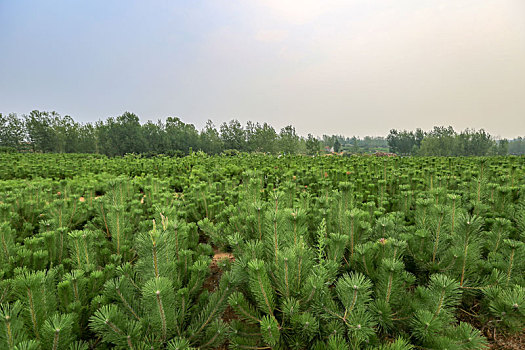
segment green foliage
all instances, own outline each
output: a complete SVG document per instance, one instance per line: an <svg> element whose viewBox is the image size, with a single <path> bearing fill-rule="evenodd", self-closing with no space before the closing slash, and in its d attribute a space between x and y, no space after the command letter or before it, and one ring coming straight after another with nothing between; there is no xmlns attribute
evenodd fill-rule
<svg viewBox="0 0 525 350"><path fill-rule="evenodd" d="M27 339L27 335L24 331L24 322L22 318L23 307L19 300L12 304L0 304L0 319L1 323L0 338L0 345L5 349L14 349L16 345L21 343Z"/></svg>
<svg viewBox="0 0 525 350"><path fill-rule="evenodd" d="M207 121L205 127L199 132L193 124L185 123L178 117L168 117L164 120L151 121L141 124L138 116L130 112L98 122L82 124L77 122L69 116L61 116L57 113L36 110L19 118L16 114L0 115L0 153L5 152L89 153L103 154L111 157L129 154L140 154L146 157L164 155L180 157L201 151L211 155L222 154L234 155L243 152L261 152L267 154L300 154L317 155L322 151L326 153L344 151L346 155L359 154L369 154L384 155L388 150L400 155L446 156L486 156L514 154L520 155L525 153L524 143L522 137L512 140L496 140L483 129L477 131L468 129L458 133L451 127L435 127L426 133L419 129L412 131L392 129L387 137L374 137L366 136L361 139L339 135L324 135L319 139L310 134L306 137L301 137L295 133L295 126L289 125L281 129L279 133L270 125L266 123L261 124L248 121L244 127L235 118L216 127L211 120Z"/></svg>
<svg viewBox="0 0 525 350"><path fill-rule="evenodd" d="M403 155L442 156L476 156L499 155L506 155L508 151L508 140L502 140L497 141L483 129L478 130L466 129L459 134L451 126L447 127L435 127L426 133L419 129L414 132L405 130L399 131L393 128L387 138L389 147L392 152Z"/></svg>
<svg viewBox="0 0 525 350"><path fill-rule="evenodd" d="M94 348L171 349L217 348L226 344L233 349L260 348L293 349L413 349L484 349L488 344L477 324L511 333L522 331L525 324L525 265L525 203L523 198L525 162L518 157L463 158L415 158L270 156L259 154L210 157L198 152L183 158L129 156L110 159L96 155L0 154L0 161L13 165L0 169L0 349L85 349ZM258 147L261 125L250 125L250 150ZM196 134L174 118L170 123L173 132ZM461 315L467 313L478 320L469 325ZM133 115L119 121L133 123ZM156 125L147 127L154 134Z"/></svg>
<svg viewBox="0 0 525 350"><path fill-rule="evenodd" d="M72 342L75 337L73 333L73 324L75 321L74 315L70 314L60 315L62 314L56 314L47 319L42 328L42 346L43 348L56 350L69 349Z"/></svg>

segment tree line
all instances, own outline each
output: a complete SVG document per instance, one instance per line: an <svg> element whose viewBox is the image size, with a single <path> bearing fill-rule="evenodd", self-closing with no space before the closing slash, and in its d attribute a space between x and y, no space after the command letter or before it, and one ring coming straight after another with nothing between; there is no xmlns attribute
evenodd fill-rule
<svg viewBox="0 0 525 350"><path fill-rule="evenodd" d="M235 118L216 127L210 119L200 132L193 124L185 123L179 118L171 117L155 122L150 121L141 124L137 115L127 112L117 117L112 117L93 123L79 123L69 116L62 116L55 112L35 111L21 117L13 113L5 115L0 114L0 148L38 152L71 153L95 153L116 156L132 153L151 155L162 154L182 156L193 151L202 151L209 154L244 152L261 152L273 154L305 154L314 155L323 152L351 151L355 153L367 153L387 149L386 141L383 137L346 138L340 135L324 135L319 139L311 134L306 137L299 136L292 125L288 125L278 131L267 123L256 123L249 121L244 126Z"/></svg>
<svg viewBox="0 0 525 350"><path fill-rule="evenodd" d="M413 131L392 129L387 137L388 145L391 151L397 154L402 155L437 156L483 156L515 154L525 154L525 147L520 147L524 140L520 138L511 141L504 139L498 140L484 130L466 129L460 132L456 132L452 127L435 126L432 130L426 132L419 128Z"/></svg>
<svg viewBox="0 0 525 350"><path fill-rule="evenodd" d="M349 154L358 154L390 151L402 155L438 155L449 156L466 155L515 154L525 154L525 140L520 138L512 141L496 140L483 130L476 131L468 129L458 134L452 128L436 127L427 133L418 128L415 132L391 130L389 137L346 137L342 135L324 135L320 138L310 134L305 138L297 134L294 126L288 125L278 131L268 123L256 123L249 121L244 126L235 118L216 127L210 119L200 132L193 124L185 123L178 117L170 117L156 122L150 121L141 124L137 115L127 112L117 117L112 117L92 123L79 123L69 116L62 116L58 113L35 110L21 117L13 113L4 115L0 114L0 149L24 151L64 153L97 153L109 156L119 156L129 153L150 155L163 154L175 156L181 156L194 151L202 151L209 154L244 152L261 152L273 154L307 154L311 155L344 151Z"/></svg>

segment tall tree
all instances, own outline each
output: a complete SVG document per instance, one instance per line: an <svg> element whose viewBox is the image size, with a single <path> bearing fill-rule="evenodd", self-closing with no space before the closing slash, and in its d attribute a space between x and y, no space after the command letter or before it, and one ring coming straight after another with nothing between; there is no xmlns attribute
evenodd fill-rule
<svg viewBox="0 0 525 350"><path fill-rule="evenodd" d="M70 116L66 116L62 117L56 113L51 120L51 126L55 134L56 145L58 153L71 153L78 152L78 148L79 134L78 135L79 124L74 121Z"/></svg>
<svg viewBox="0 0 525 350"><path fill-rule="evenodd" d="M296 154L299 150L299 142L300 140L298 135L297 135L294 126L288 125L281 129L279 136L280 151L284 152L286 154Z"/></svg>
<svg viewBox="0 0 525 350"><path fill-rule="evenodd" d="M157 124L150 121L142 125L142 132L145 143L145 151L157 154L165 153L168 148L168 142L164 124L158 119Z"/></svg>
<svg viewBox="0 0 525 350"><path fill-rule="evenodd" d="M32 145L33 151L48 152L56 152L58 151L56 135L52 127L52 117L56 115L55 111L50 113L46 112L42 112L35 110L28 115L24 116L26 129L28 134L28 138Z"/></svg>
<svg viewBox="0 0 525 350"><path fill-rule="evenodd" d="M278 136L274 128L270 125L266 123L262 125L258 124L253 124L252 122L248 122L246 128L246 135L248 150L252 151L270 153L275 153L277 149L276 141Z"/></svg>
<svg viewBox="0 0 525 350"><path fill-rule="evenodd" d="M205 152L209 154L217 154L223 151L223 147L222 142L219 133L215 127L215 126L211 120L208 120L204 128L200 134L200 141L201 149Z"/></svg>
<svg viewBox="0 0 525 350"><path fill-rule="evenodd" d="M12 113L4 116L0 112L0 146L7 147L12 147L18 149L23 141L25 136L25 128L23 120L19 119L16 114Z"/></svg>
<svg viewBox="0 0 525 350"><path fill-rule="evenodd" d="M232 149L240 151L246 151L246 140L245 131L239 121L233 118L228 124L224 123L220 125L220 135L225 149Z"/></svg>
<svg viewBox="0 0 525 350"><path fill-rule="evenodd" d="M418 143L416 137L412 131L402 130L404 131L397 131L396 129L392 129L387 137L387 140L390 151L402 155L409 155L413 154L414 150L418 148Z"/></svg>
<svg viewBox="0 0 525 350"><path fill-rule="evenodd" d="M139 153L143 152L144 148L144 141L138 116L134 114L129 112L125 112L122 116L117 117L116 121L117 125L115 137L116 136L119 142L120 154L131 153Z"/></svg>
<svg viewBox="0 0 525 350"><path fill-rule="evenodd" d="M166 121L166 129L167 137L169 141L169 148L172 150L177 150L182 152L187 155L191 149L199 149L199 134L194 125L192 124L187 124L183 122L177 117L168 117Z"/></svg>
<svg viewBox="0 0 525 350"><path fill-rule="evenodd" d="M339 152L341 148L341 144L338 138L336 138L334 142L334 147L333 145L334 151L335 152Z"/></svg>
<svg viewBox="0 0 525 350"><path fill-rule="evenodd" d="M320 149L320 141L315 137L311 134L308 134L308 136L306 140L306 144L307 154L312 155L316 155L319 153Z"/></svg>
<svg viewBox="0 0 525 350"><path fill-rule="evenodd" d="M525 138L521 137L517 137L509 142L508 149L509 154L517 155L521 155L525 154Z"/></svg>
<svg viewBox="0 0 525 350"><path fill-rule="evenodd" d="M109 156L122 155L129 153L143 153L145 144L139 119L134 113L125 112L124 114L116 118L108 118L105 123L97 123L97 131L101 152Z"/></svg>
<svg viewBox="0 0 525 350"><path fill-rule="evenodd" d="M92 123L88 123L80 126L79 125L78 132L79 137L78 142L78 152L83 153L97 153L97 147L96 128Z"/></svg>
<svg viewBox="0 0 525 350"><path fill-rule="evenodd" d="M451 126L447 127L439 126L440 127L435 126L432 131L428 133L421 143L421 147L418 154L425 156L453 156L458 155L457 134Z"/></svg>
<svg viewBox="0 0 525 350"><path fill-rule="evenodd" d="M503 156L509 154L509 142L507 139L503 139L496 142L496 148L494 153L498 155Z"/></svg>

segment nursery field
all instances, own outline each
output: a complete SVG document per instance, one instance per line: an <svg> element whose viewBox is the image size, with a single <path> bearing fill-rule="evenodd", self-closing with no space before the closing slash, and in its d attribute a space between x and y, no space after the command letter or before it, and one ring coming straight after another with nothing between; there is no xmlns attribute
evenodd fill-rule
<svg viewBox="0 0 525 350"><path fill-rule="evenodd" d="M126 156L119 158L72 154L0 154L0 349L141 349L398 349L523 349L525 320L525 157L447 158L326 157L245 155L231 157L194 154L183 158Z"/></svg>

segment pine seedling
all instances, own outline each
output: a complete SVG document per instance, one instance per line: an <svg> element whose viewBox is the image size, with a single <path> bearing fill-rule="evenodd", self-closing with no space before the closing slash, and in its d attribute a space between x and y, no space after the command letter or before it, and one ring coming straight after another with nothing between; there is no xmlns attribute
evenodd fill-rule
<svg viewBox="0 0 525 350"><path fill-rule="evenodd" d="M314 350L346 350L351 349L349 345L343 337L343 336L337 334L335 335L331 335L326 342L319 341L315 343L315 345L311 348Z"/></svg>
<svg viewBox="0 0 525 350"><path fill-rule="evenodd" d="M223 248L227 246L227 236L221 234L220 226L216 225L207 218L198 221L198 226L201 231L208 237L210 242L219 247Z"/></svg>
<svg viewBox="0 0 525 350"><path fill-rule="evenodd" d="M439 270L440 257L443 251L447 248L450 243L450 234L446 228L445 221L445 216L448 214L446 209L443 205L435 206L435 210L432 214L429 221L431 221L430 228L433 237L432 257L429 263L431 271L435 271Z"/></svg>
<svg viewBox="0 0 525 350"><path fill-rule="evenodd" d="M136 246L137 252L140 257L136 264L136 268L141 278L145 281L152 279L150 278L169 277L173 276L175 269L175 262L172 258L175 254L175 243L173 239L170 240L167 230L157 229L155 222L153 220L153 229L147 233L143 233L138 236L136 242Z"/></svg>
<svg viewBox="0 0 525 350"><path fill-rule="evenodd" d="M498 260L500 253L503 247L503 241L508 238L511 231L511 221L503 218L496 218L493 223L492 227L490 231L485 232L483 241L483 245L484 251L488 253L488 258L494 257L495 260Z"/></svg>
<svg viewBox="0 0 525 350"><path fill-rule="evenodd" d="M448 326L447 325L442 318L436 317L432 312L428 310L421 309L416 311L410 323L413 335L417 340L423 344L431 344L440 334L444 327Z"/></svg>
<svg viewBox="0 0 525 350"><path fill-rule="evenodd" d="M189 343L186 339L180 338L176 338L167 343L167 350L196 350L196 348L191 347Z"/></svg>
<svg viewBox="0 0 525 350"><path fill-rule="evenodd" d="M384 258L378 272L378 277L375 286L375 294L377 298L395 306L400 306L405 296L403 295L407 287L407 277L404 263L398 259Z"/></svg>
<svg viewBox="0 0 525 350"><path fill-rule="evenodd" d="M71 343L68 349L71 350L89 350L89 344L83 341L73 341L75 342Z"/></svg>
<svg viewBox="0 0 525 350"><path fill-rule="evenodd" d="M326 251L326 256L327 260L335 262L339 266L344 256L345 251L347 244L348 236L342 234L332 233L328 237Z"/></svg>
<svg viewBox="0 0 525 350"><path fill-rule="evenodd" d="M405 233L401 234L401 237L405 239L408 245L407 249L410 257L414 259L418 269L421 270L427 271L428 267L427 266L428 257L431 256L432 246L427 243L431 241L431 232L427 229L415 229L415 231L410 230Z"/></svg>
<svg viewBox="0 0 525 350"><path fill-rule="evenodd" d="M415 220L415 224L418 229L428 229L430 230L432 215L431 211L434 204L433 203L432 199L418 198L416 201Z"/></svg>
<svg viewBox="0 0 525 350"><path fill-rule="evenodd" d="M301 242L296 246L286 248L279 252L278 262L274 269L273 274L275 282L275 287L278 293L285 298L292 297L298 297L302 296L302 287L314 264L313 254L305 246L301 239Z"/></svg>
<svg viewBox="0 0 525 350"><path fill-rule="evenodd" d="M521 262L525 260L525 243L520 241L509 239L504 239L502 253L498 259L499 263L497 267L505 274L505 285L508 286L513 283L522 285L525 281L524 277L525 267Z"/></svg>
<svg viewBox="0 0 525 350"><path fill-rule="evenodd" d="M19 215L14 209L11 203L9 203L13 200L9 198L13 195L11 191L7 191L2 193L3 197L1 202L0 203L0 222L5 222L11 224L11 222L16 221L17 221Z"/></svg>
<svg viewBox="0 0 525 350"><path fill-rule="evenodd" d="M159 337L163 342L170 338L174 333L176 326L175 321L176 317L174 307L176 303L172 285L170 280L165 277L160 277L156 278L153 278L146 282L142 289L143 299L142 299L145 310L151 310L146 316L151 332Z"/></svg>
<svg viewBox="0 0 525 350"><path fill-rule="evenodd" d="M194 297L199 293L205 280L209 273L210 259L207 257L199 257L199 260L195 261L190 267L188 273L189 276L188 279L185 283L187 285L189 296Z"/></svg>
<svg viewBox="0 0 525 350"><path fill-rule="evenodd" d="M201 347L210 347L220 345L224 340L227 335L226 326L221 322L216 321L224 311L228 305L228 299L233 292L234 278L230 273L225 273L221 279L218 289L207 298L206 303L201 308L200 312L192 317L187 328L187 337L191 344L200 344Z"/></svg>
<svg viewBox="0 0 525 350"><path fill-rule="evenodd" d="M16 231L11 228L9 222L0 222L0 262L1 270L5 273L9 272L8 268L11 258L15 256L15 251L16 247L15 243L16 235Z"/></svg>
<svg viewBox="0 0 525 350"><path fill-rule="evenodd" d="M370 238L375 239L385 239L396 236L396 223L389 217L385 215L378 218L375 222L375 224L372 230L373 234Z"/></svg>
<svg viewBox="0 0 525 350"><path fill-rule="evenodd" d="M442 274L435 274L431 276L429 286L427 290L431 298L429 301L429 306L434 312L434 316L438 317L458 305L461 299L461 291L456 281Z"/></svg>
<svg viewBox="0 0 525 350"><path fill-rule="evenodd" d="M202 349L215 349L224 343L229 331L228 327L224 321L220 318L216 318L206 326L204 333L199 342L200 343L199 348Z"/></svg>
<svg viewBox="0 0 525 350"><path fill-rule="evenodd" d="M317 254L317 261L318 265L322 267L325 262L326 253L325 248L326 250L327 239L326 222L327 221L323 218L317 230L317 238L316 242Z"/></svg>
<svg viewBox="0 0 525 350"><path fill-rule="evenodd" d="M255 307L242 293L233 293L229 300L229 304L239 317L248 325L258 326L260 330L258 334L261 342L269 346L275 346L291 348L310 346L312 340L318 336L319 322L314 314L310 311L314 303L320 304L316 307L322 309L320 300L317 296L317 290L326 289L327 276L325 269L317 269L315 277L312 269L307 269L308 265L313 267L315 262L313 254L304 248L296 249L290 247L279 253L279 261L273 274L269 275L266 269L266 264L261 260L252 260L246 266L249 277L248 290L255 301ZM241 341L234 333L233 338L237 347L243 344L254 346L257 342L253 336L247 342ZM235 266L243 262L236 262L232 271L236 271ZM293 287L298 283L298 288ZM299 254L294 254L295 250Z"/></svg>
<svg viewBox="0 0 525 350"><path fill-rule="evenodd" d="M40 348L40 344L38 341L34 340L25 340L18 344L14 347L14 350L39 350Z"/></svg>
<svg viewBox="0 0 525 350"><path fill-rule="evenodd" d="M354 262L355 247L362 241L362 237L363 233L367 231L368 222L366 220L366 212L356 208L353 208L349 211L345 212L346 220L346 224L348 239L349 261Z"/></svg>
<svg viewBox="0 0 525 350"><path fill-rule="evenodd" d="M348 330L348 337L352 348L356 349L360 348L364 344L370 343L376 336L375 331L376 323L372 316L366 309L362 308L358 308L353 312L349 314L348 318L345 322L347 326Z"/></svg>
<svg viewBox="0 0 525 350"><path fill-rule="evenodd" d="M168 244L173 246L175 257L179 258L179 252L183 250L192 250L196 248L198 244L199 237L196 231L197 226L192 223L187 223L182 219L178 218L177 214L171 208L159 208L159 219L156 220L158 229L161 229L167 233L168 239Z"/></svg>
<svg viewBox="0 0 525 350"><path fill-rule="evenodd" d="M132 241L131 236L132 228L130 224L131 220L129 213L126 212L123 205L110 206L105 216L106 216L109 238L110 236L113 248L113 252L120 255L126 256L130 253L128 244Z"/></svg>
<svg viewBox="0 0 525 350"><path fill-rule="evenodd" d="M503 328L506 328L512 332L519 332L525 325L525 288L518 285L508 286L504 288L497 286L485 288L483 292L489 304L489 311L501 324Z"/></svg>
<svg viewBox="0 0 525 350"><path fill-rule="evenodd" d="M33 252L32 259L32 264L29 266L34 270L36 270L40 268L44 268L48 266L49 259L48 258L48 252L40 249ZM63 261L66 262L66 260Z"/></svg>
<svg viewBox="0 0 525 350"><path fill-rule="evenodd" d="M308 346L311 342L319 333L319 322L317 318L310 312L306 311L307 312L297 312L290 318L290 322L291 330L293 341L289 341L289 344L293 344L293 348L304 348Z"/></svg>
<svg viewBox="0 0 525 350"><path fill-rule="evenodd" d="M103 338L104 341L115 345L122 348L134 349L137 345L142 343L141 339L142 329L140 323L130 320L122 313L118 309L116 305L106 305L99 309L90 319L90 328Z"/></svg>
<svg viewBox="0 0 525 350"><path fill-rule="evenodd" d="M287 211L290 222L293 232L293 244L296 245L302 240L305 240L308 231L306 211L300 207L297 207L292 210Z"/></svg>
<svg viewBox="0 0 525 350"><path fill-rule="evenodd" d="M348 211L348 203L343 198L344 194L340 191L333 191L332 195L329 198L328 203L329 207L327 211L327 222L328 230L338 233L342 234L344 231L344 214L347 209Z"/></svg>
<svg viewBox="0 0 525 350"><path fill-rule="evenodd" d="M18 300L14 304L0 304L0 347L3 349L7 349L11 350L15 348L16 345L26 340L28 338L24 328L24 321L22 316L23 306Z"/></svg>
<svg viewBox="0 0 525 350"><path fill-rule="evenodd" d="M87 310L88 312L87 304L89 279L85 276L85 272L82 270L72 270L71 272L64 275L62 281L58 283L57 288L59 298L62 310L66 312L72 313L72 312L77 314L79 318L78 322L83 325L84 325L88 317Z"/></svg>
<svg viewBox="0 0 525 350"><path fill-rule="evenodd" d="M350 273L338 279L335 287L336 293L343 306L344 310L342 317L343 322L355 309L364 309L367 304L371 301L372 288L372 284L370 280L362 274L358 273Z"/></svg>
<svg viewBox="0 0 525 350"><path fill-rule="evenodd" d="M279 250L294 244L293 225L290 219L291 215L290 211L284 210L278 208L278 202L280 194L274 194L275 200L275 208L271 209L266 212L266 225L263 232L263 237L264 249L269 260L277 264L278 254Z"/></svg>
<svg viewBox="0 0 525 350"><path fill-rule="evenodd" d="M483 336L479 330L474 328L468 323L461 322L453 328L451 328L448 336L455 340L455 344L458 349L470 350L489 349L487 339Z"/></svg>
<svg viewBox="0 0 525 350"><path fill-rule="evenodd" d="M259 324L262 320L262 316L260 312L248 301L242 293L238 292L235 292L229 297L228 302L239 318L244 321L251 324Z"/></svg>
<svg viewBox="0 0 525 350"><path fill-rule="evenodd" d="M262 344L262 337L260 332L260 328L259 324L255 325L242 322L238 320L232 320L230 323L230 331L228 339L229 341L229 347L232 349L245 349L251 347L255 347Z"/></svg>
<svg viewBox="0 0 525 350"><path fill-rule="evenodd" d="M82 269L88 272L93 271L98 264L97 258L97 254L94 241L101 239L96 232L86 230L80 231L76 230L68 233L68 244L72 266L77 269Z"/></svg>
<svg viewBox="0 0 525 350"><path fill-rule="evenodd" d="M447 271L448 275L458 278L460 283L461 288L471 279L470 284L474 283L478 278L477 273L479 271L477 267L481 253L481 233L483 222L481 218L476 216L460 215L457 221L457 226L452 237L452 242L449 254L452 255L451 259L454 263L452 271Z"/></svg>
<svg viewBox="0 0 525 350"><path fill-rule="evenodd" d="M413 350L414 346L407 340L401 337L397 337L395 341L392 342L387 344L383 344L378 347L378 350Z"/></svg>
<svg viewBox="0 0 525 350"><path fill-rule="evenodd" d="M108 182L108 189L105 196L109 201L112 205L124 205L130 201L128 200L132 197L132 193L133 189L131 183L126 177L122 176L117 178L113 179Z"/></svg>
<svg viewBox="0 0 525 350"><path fill-rule="evenodd" d="M54 265L62 264L67 257L67 250L68 238L67 234L69 230L67 227L58 227L52 230L46 231L40 234L43 239L45 243L46 249L48 253L50 263Z"/></svg>
<svg viewBox="0 0 525 350"><path fill-rule="evenodd" d="M42 347L46 349L57 350L68 350L74 339L73 324L76 318L71 314L56 314L47 319L42 328Z"/></svg>
<svg viewBox="0 0 525 350"><path fill-rule="evenodd" d="M128 317L137 321L142 321L142 308L140 302L140 294L137 286L132 284L135 283L125 276L121 276L108 281L104 286L104 297L109 304L115 304L119 305L122 312L128 314Z"/></svg>
<svg viewBox="0 0 525 350"><path fill-rule="evenodd" d="M185 191L185 195L187 198L191 198L191 203L188 203L187 207L188 211L188 219L197 222L205 218L214 221L215 217L219 214L224 207L224 203L221 199L216 187L208 183L202 182L191 184L189 188Z"/></svg>
<svg viewBox="0 0 525 350"><path fill-rule="evenodd" d="M370 241L365 243L357 245L355 248L354 262L355 270L361 272L365 275L371 278L375 278L376 275L377 251L380 246Z"/></svg>
<svg viewBox="0 0 525 350"><path fill-rule="evenodd" d="M56 290L55 271L50 269L47 273L42 271L34 272L30 272L24 271L20 274L15 276L13 282L16 294L23 304L26 323L32 334L38 340L40 340L40 330L45 320L50 316L56 312L57 303L56 302Z"/></svg>
<svg viewBox="0 0 525 350"><path fill-rule="evenodd" d="M447 276L440 274L435 274L431 276L429 286L424 288L419 286L416 290L414 304L415 315L409 324L412 332L418 341L423 345L438 348L445 348L449 342L454 343L458 339L451 339L445 332L455 320L453 313L454 308L458 305L461 299L461 291L459 283Z"/></svg>
<svg viewBox="0 0 525 350"><path fill-rule="evenodd" d="M49 219L52 224L51 228L54 229L65 228L69 230L77 226L78 224L87 219L87 208L76 198L67 197L65 193L60 195L61 198L56 199L47 206L45 210L45 216Z"/></svg>
<svg viewBox="0 0 525 350"><path fill-rule="evenodd" d="M279 342L280 338L280 327L278 322L273 315L265 315L262 319L260 325L260 331L263 339L265 343L272 347L276 347Z"/></svg>
<svg viewBox="0 0 525 350"><path fill-rule="evenodd" d="M271 316L274 316L274 312L276 305L276 301L275 292L271 284L266 268L265 262L260 260L253 260L248 263L249 284L251 293L252 292L258 307L260 309Z"/></svg>
<svg viewBox="0 0 525 350"><path fill-rule="evenodd" d="M520 204L517 207L515 218L519 235L520 236L522 241L525 240L525 197L522 197Z"/></svg>

